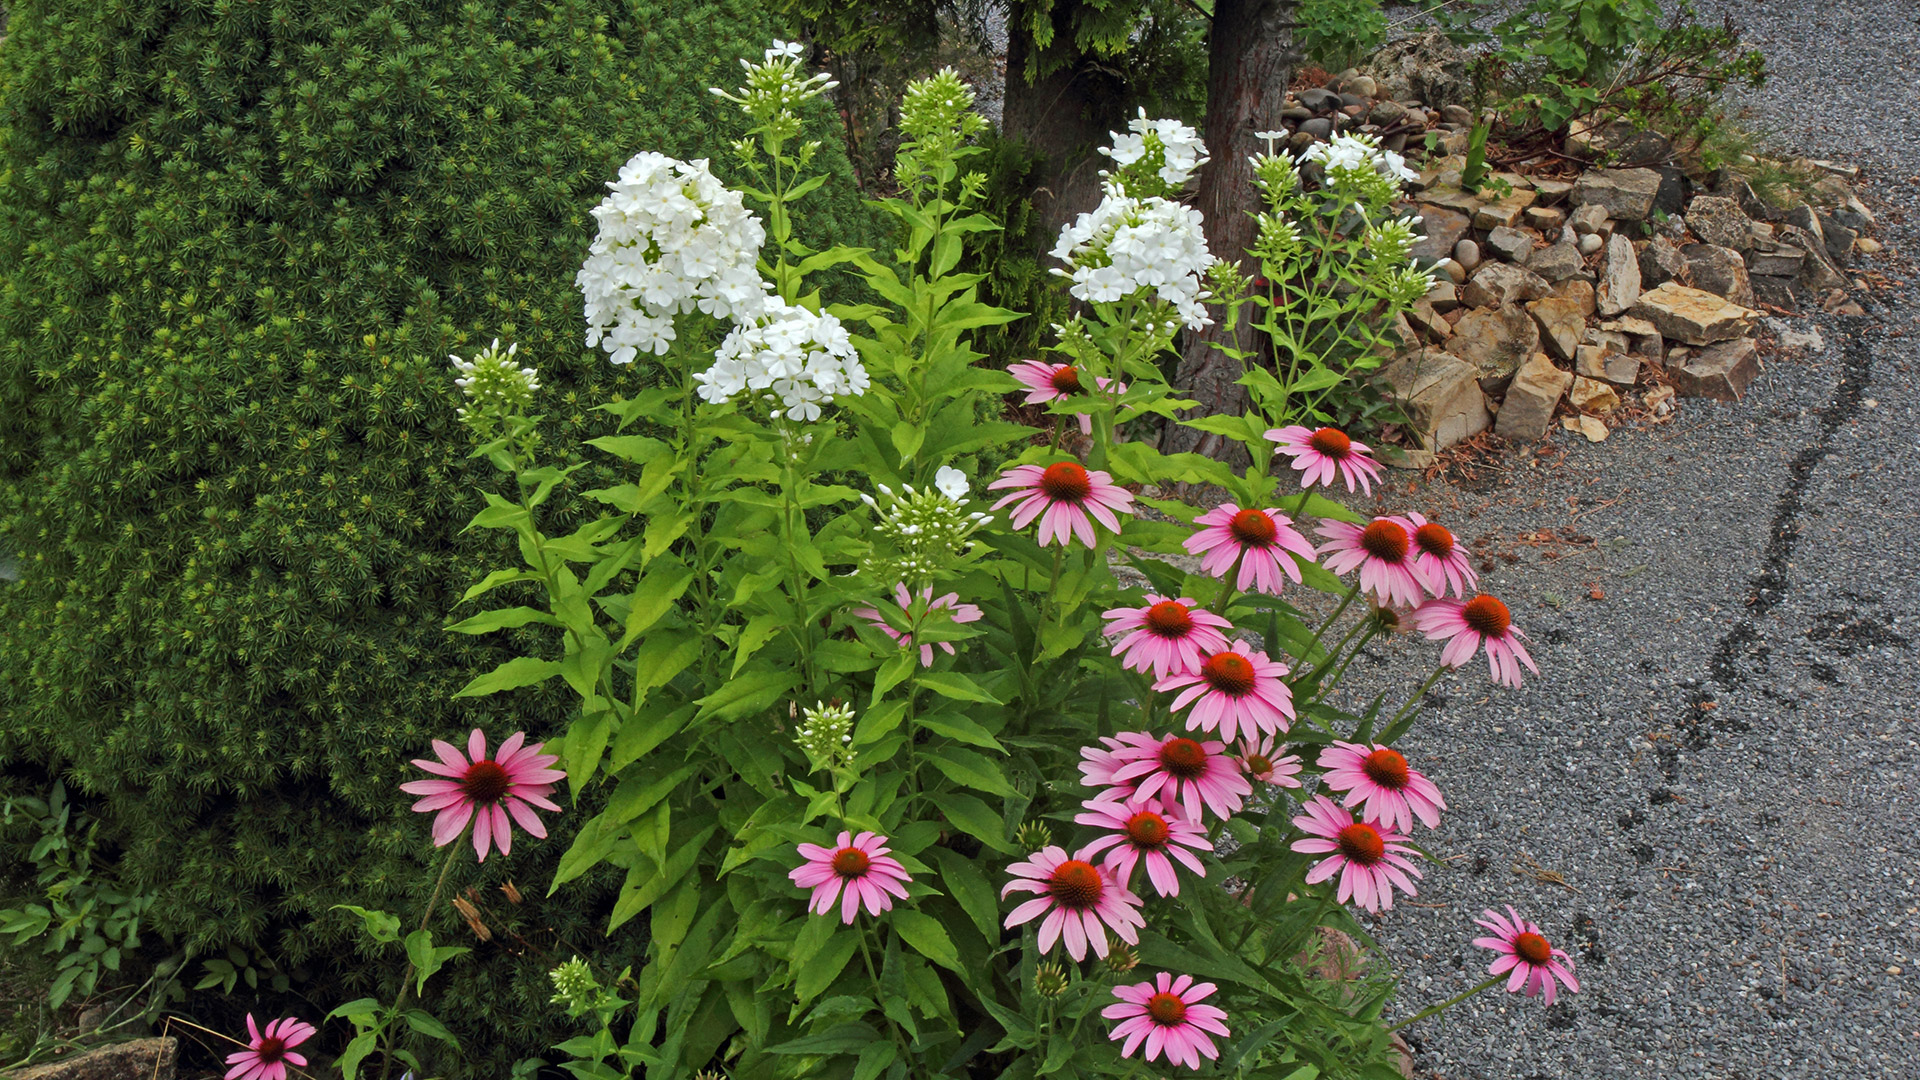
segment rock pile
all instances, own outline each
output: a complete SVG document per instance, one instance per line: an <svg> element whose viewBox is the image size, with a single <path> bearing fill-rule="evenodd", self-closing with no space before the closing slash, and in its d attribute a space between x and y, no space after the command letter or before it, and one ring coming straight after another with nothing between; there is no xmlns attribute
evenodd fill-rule
<svg viewBox="0 0 1920 1080"><path fill-rule="evenodd" d="M1539 440L1556 420L1596 441L1607 436L1607 419L1630 403L1664 416L1677 396L1736 401L1759 374L1760 356L1752 336L1764 310L1793 315L1813 306L1856 313L1846 273L1856 256L1880 250L1866 234L1878 225L1851 185L1858 171L1828 162L1806 163L1819 176L1810 204L1775 206L1731 174L1694 178L1673 164L1673 146L1660 135L1617 122L1575 128L1566 141L1567 151L1624 163L1570 172L1561 157L1520 164L1562 175L1497 172L1474 191L1462 182L1473 115L1456 101L1466 98L1466 54L1435 32L1388 45L1365 66L1289 96L1284 114L1293 153L1345 131L1367 134L1424 165L1404 208L1421 217L1424 236L1412 254L1445 273L1397 329L1404 346L1377 376L1411 420L1409 465L1490 428L1509 440Z"/></svg>

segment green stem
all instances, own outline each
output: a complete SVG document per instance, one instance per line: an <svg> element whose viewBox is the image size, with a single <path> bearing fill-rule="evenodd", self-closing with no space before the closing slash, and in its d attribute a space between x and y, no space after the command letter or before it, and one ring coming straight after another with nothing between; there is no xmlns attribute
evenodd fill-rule
<svg viewBox="0 0 1920 1080"><path fill-rule="evenodd" d="M1439 1013L1481 992L1506 979L1506 974L1492 976L1473 987L1437 1005L1429 1007L1409 1018L1386 1029L1389 1034L1393 1033L1418 1021Z"/></svg>
<svg viewBox="0 0 1920 1080"><path fill-rule="evenodd" d="M800 536L804 528L804 514L799 513L796 498L801 480L793 463L797 444L790 431L783 422L780 427L782 441L783 467L782 489L784 538L795 614L791 630L799 652L804 683L803 694L811 693L816 684L814 659L813 630L807 611L808 581L797 557Z"/></svg>
<svg viewBox="0 0 1920 1080"><path fill-rule="evenodd" d="M1235 583L1240 573L1245 557L1244 547L1222 580L1221 588L1212 609L1213 613L1223 618L1226 617L1227 608L1235 592ZM1276 646L1272 643L1268 643L1269 649Z"/></svg>
<svg viewBox="0 0 1920 1080"><path fill-rule="evenodd" d="M1335 610L1314 632L1314 637L1317 642L1360 593L1360 585L1356 582Z"/></svg>
<svg viewBox="0 0 1920 1080"><path fill-rule="evenodd" d="M1324 698L1327 692L1337 684L1352 661L1379 632L1379 627L1370 620L1362 625L1368 626L1367 632L1334 671L1320 685L1318 696Z"/></svg>
<svg viewBox="0 0 1920 1080"><path fill-rule="evenodd" d="M1304 682L1315 683L1331 669L1354 636L1370 624L1371 620L1364 619L1355 623L1327 655L1310 673ZM1316 638L1320 635L1316 631Z"/></svg>
<svg viewBox="0 0 1920 1080"><path fill-rule="evenodd" d="M1409 699L1382 730L1390 729L1412 710L1416 708L1426 693L1449 668L1443 664L1438 666L1435 670L1420 687Z"/></svg>
<svg viewBox="0 0 1920 1080"><path fill-rule="evenodd" d="M449 846L448 854L417 929L425 930L437 906L452 866L460 850L460 842L466 835L464 831ZM414 965L409 960L400 989L390 1015L390 1019L398 1017L409 995L415 971ZM393 1054L383 1052L382 1080L389 1075L393 1059ZM386 1040L382 1038L384 1052Z"/></svg>
<svg viewBox="0 0 1920 1080"><path fill-rule="evenodd" d="M874 1000L879 1001L884 993L872 958L867 936L866 923L863 922L858 937L860 950L874 990ZM911 1060L911 1049L904 1036L891 1016L886 1016L888 1027L899 1049L899 1061L906 1062Z"/></svg>

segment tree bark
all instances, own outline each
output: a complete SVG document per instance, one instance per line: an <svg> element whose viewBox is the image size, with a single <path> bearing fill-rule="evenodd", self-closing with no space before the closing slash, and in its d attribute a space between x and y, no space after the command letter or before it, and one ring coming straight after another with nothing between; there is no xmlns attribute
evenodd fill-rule
<svg viewBox="0 0 1920 1080"><path fill-rule="evenodd" d="M1044 167L1032 197L1044 246L1051 248L1051 239L1080 213L1092 210L1100 198L1100 172L1106 159L1094 152L1125 124L1125 84L1118 74L1074 49L1074 23L1080 0L1057 0L1050 13L1054 40L1043 50L1037 44L1017 5L1008 20L1008 46L1002 134L1024 142L1044 158ZM1029 65L1037 69L1033 82L1027 80Z"/></svg>
<svg viewBox="0 0 1920 1080"><path fill-rule="evenodd" d="M1292 37L1295 0L1216 0L1209 38L1209 77L1204 136L1210 161L1202 170L1195 204L1204 216L1208 248L1220 259L1237 261L1250 276L1258 269L1246 252L1257 236L1252 214L1259 208L1250 156L1267 148L1254 132L1281 129L1285 93L1298 57ZM1205 330L1187 333L1174 380L1175 387L1201 404L1195 415L1242 412L1247 403L1246 391L1236 383L1243 373L1241 362L1217 349L1221 345L1257 352L1259 336L1244 325L1229 335L1216 308L1216 323ZM1162 436L1163 452L1198 452L1231 459L1240 448L1230 440L1169 423Z"/></svg>

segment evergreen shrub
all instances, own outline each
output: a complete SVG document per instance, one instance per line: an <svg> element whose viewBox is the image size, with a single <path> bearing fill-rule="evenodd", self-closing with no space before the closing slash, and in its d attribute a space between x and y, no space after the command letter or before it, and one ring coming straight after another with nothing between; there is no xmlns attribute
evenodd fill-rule
<svg viewBox="0 0 1920 1080"><path fill-rule="evenodd" d="M437 865L397 786L433 736L560 732L571 702L550 689L454 701L466 681L542 641L513 632L463 639L444 630L474 572L509 553L493 535L465 534L472 485L492 476L457 426L448 354L471 355L499 336L547 380L545 438L562 453L613 424L588 406L639 390L641 377L585 347L575 272L595 231L589 212L618 166L640 147L713 160L724 177L746 118L706 90L737 79L736 57L758 57L774 28L761 4L744 0L32 0L13 6L0 71L0 552L18 559L19 580L0 583L0 789L40 795L60 775L101 820L123 884L159 894L148 925L191 959L239 953L332 1001L398 968L354 960L355 923L329 906L345 902L418 911ZM543 971L605 929L604 896L590 889L539 899L583 812L556 818L556 838L489 861L473 879L495 936L452 976L439 1015L494 1029L488 1044L535 1045L549 992ZM824 108L810 120L833 184L814 202L810 241L869 242L873 231ZM591 513L561 491L549 508L562 519ZM527 900L517 907L492 888L513 877ZM574 490L607 484L592 466L573 476Z"/></svg>

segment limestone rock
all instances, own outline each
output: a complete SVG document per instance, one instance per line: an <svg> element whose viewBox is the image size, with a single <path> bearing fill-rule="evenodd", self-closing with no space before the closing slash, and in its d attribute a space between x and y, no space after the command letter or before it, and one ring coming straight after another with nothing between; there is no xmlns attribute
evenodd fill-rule
<svg viewBox="0 0 1920 1080"><path fill-rule="evenodd" d="M1763 247L1756 245L1746 254L1746 264L1751 275L1787 278L1796 278L1800 276L1806 256L1800 248L1789 244L1769 244Z"/></svg>
<svg viewBox="0 0 1920 1080"><path fill-rule="evenodd" d="M1573 361L1581 335L1585 327L1585 314L1577 303L1571 300L1548 297L1529 303L1527 307L1540 329L1542 343L1550 355L1562 361Z"/></svg>
<svg viewBox="0 0 1920 1080"><path fill-rule="evenodd" d="M1642 397L1645 407L1656 416L1664 416L1672 411L1673 386L1662 384L1650 388Z"/></svg>
<svg viewBox="0 0 1920 1080"><path fill-rule="evenodd" d="M141 1039L97 1048L57 1062L33 1067L12 1073L9 1080L155 1080L173 1080L176 1074L177 1038L167 1037Z"/></svg>
<svg viewBox="0 0 1920 1080"><path fill-rule="evenodd" d="M1847 284L1844 278L1832 264L1825 250L1824 240L1817 234L1791 223L1784 223L1778 227L1777 234L1781 240L1800 249L1804 256L1797 282L1818 296L1834 289L1845 289Z"/></svg>
<svg viewBox="0 0 1920 1080"><path fill-rule="evenodd" d="M1432 289L1422 298L1437 314L1444 314L1459 307L1458 290L1457 286L1449 280L1436 281Z"/></svg>
<svg viewBox="0 0 1920 1080"><path fill-rule="evenodd" d="M1573 382L1575 376L1556 367L1544 353L1535 353L1514 375L1496 420L1495 431L1504 438L1519 441L1539 440L1546 434L1556 407Z"/></svg>
<svg viewBox="0 0 1920 1080"><path fill-rule="evenodd" d="M1608 242L1597 296L1598 312L1604 316L1614 316L1629 310L1639 297L1641 290L1641 277L1637 256L1630 240L1624 235L1616 234Z"/></svg>
<svg viewBox="0 0 1920 1080"><path fill-rule="evenodd" d="M1829 258L1838 268L1845 269L1850 265L1853 246L1859 235L1858 231L1849 227L1830 215L1820 213L1821 232Z"/></svg>
<svg viewBox="0 0 1920 1080"><path fill-rule="evenodd" d="M1469 307L1486 307L1515 304L1547 296L1551 287L1548 282L1523 267L1497 262L1490 262L1481 266L1462 293L1462 302Z"/></svg>
<svg viewBox="0 0 1920 1080"><path fill-rule="evenodd" d="M1536 206L1558 206L1566 200L1573 187L1573 182L1536 179L1532 182L1537 195Z"/></svg>
<svg viewBox="0 0 1920 1080"><path fill-rule="evenodd" d="M1561 424L1564 430L1581 434L1590 442L1598 443L1605 440L1610 432L1605 423L1594 416L1584 415L1564 417Z"/></svg>
<svg viewBox="0 0 1920 1080"><path fill-rule="evenodd" d="M1757 349L1751 338L1741 338L1710 345L1689 356L1684 363L1668 367L1668 372L1677 393L1683 397L1702 397L1725 401L1738 401L1760 372Z"/></svg>
<svg viewBox="0 0 1920 1080"><path fill-rule="evenodd" d="M1439 31L1431 31L1388 43L1371 56L1361 70L1373 79L1380 93L1397 101L1418 100L1432 107L1464 100L1472 94L1469 54Z"/></svg>
<svg viewBox="0 0 1920 1080"><path fill-rule="evenodd" d="M1668 160L1674 154L1671 140L1658 132L1639 127L1625 120L1581 119L1570 123L1566 141L1567 153L1589 158L1607 155L1613 160L1641 164L1653 164Z"/></svg>
<svg viewBox="0 0 1920 1080"><path fill-rule="evenodd" d="M1451 337L1453 332L1451 324L1437 313L1432 305L1423 297L1408 309L1402 316L1418 334L1421 339L1438 344L1443 343Z"/></svg>
<svg viewBox="0 0 1920 1080"><path fill-rule="evenodd" d="M1628 338L1622 333L1607 331L1589 327L1582 336L1582 345L1599 348L1623 353L1628 350Z"/></svg>
<svg viewBox="0 0 1920 1080"><path fill-rule="evenodd" d="M1474 367L1482 389L1497 394L1507 383L1521 364L1539 348L1539 331L1533 318L1521 306L1513 305L1497 310L1482 309L1471 311L1454 324L1452 337L1445 346L1446 351Z"/></svg>
<svg viewBox="0 0 1920 1080"><path fill-rule="evenodd" d="M1716 294L1743 306L1753 307L1755 300L1745 262L1740 253L1730 248L1706 244L1690 244L1680 250L1686 260L1690 282L1694 287Z"/></svg>
<svg viewBox="0 0 1920 1080"><path fill-rule="evenodd" d="M1577 374L1589 379L1598 380L1623 386L1631 386L1637 381L1640 364L1638 357L1602 347L1582 346L1578 350L1575 368Z"/></svg>
<svg viewBox="0 0 1920 1080"><path fill-rule="evenodd" d="M1591 233L1580 236L1577 241L1577 250L1583 257L1592 255L1600 250L1604 244L1602 237L1596 233Z"/></svg>
<svg viewBox="0 0 1920 1080"><path fill-rule="evenodd" d="M1678 246L1663 235L1649 241L1639 254L1639 266L1643 288L1652 288L1670 281L1678 280L1685 284L1686 270L1686 261Z"/></svg>
<svg viewBox="0 0 1920 1080"><path fill-rule="evenodd" d="M1587 280L1577 278L1565 280L1555 284L1550 295L1558 298L1571 300L1580 306L1585 315L1592 316L1597 308L1595 287Z"/></svg>
<svg viewBox="0 0 1920 1080"><path fill-rule="evenodd" d="M1528 208L1523 214L1523 221L1529 227L1546 232L1560 227L1565 223L1566 213L1558 208L1543 207L1536 204Z"/></svg>
<svg viewBox="0 0 1920 1080"><path fill-rule="evenodd" d="M1688 206L1685 219L1688 226L1699 239L1705 243L1744 252L1752 246L1751 220L1740 209L1737 200L1728 197L1703 195L1695 198Z"/></svg>
<svg viewBox="0 0 1920 1080"><path fill-rule="evenodd" d="M1527 189L1516 189L1504 197L1482 206L1472 217L1475 228L1489 230L1500 227L1512 227L1518 222L1526 209L1531 206L1537 197L1534 191Z"/></svg>
<svg viewBox="0 0 1920 1080"><path fill-rule="evenodd" d="M1440 182L1422 193L1423 204L1429 203L1464 214L1470 218L1477 212L1483 202L1478 196L1460 189L1457 185L1447 183L1449 177L1443 174Z"/></svg>
<svg viewBox="0 0 1920 1080"><path fill-rule="evenodd" d="M1691 345L1705 345L1740 337L1748 332L1760 314L1756 311L1737 305L1711 293L1670 282L1641 295L1631 314L1653 324L1665 337Z"/></svg>
<svg viewBox="0 0 1920 1080"><path fill-rule="evenodd" d="M1599 204L1588 204L1577 207L1567 219L1568 224L1580 235L1597 234L1605 227L1609 219L1606 208Z"/></svg>
<svg viewBox="0 0 1920 1080"><path fill-rule="evenodd" d="M1492 229L1487 238L1487 247L1499 258L1505 261L1526 266L1533 251L1533 236L1514 228L1502 226Z"/></svg>
<svg viewBox="0 0 1920 1080"><path fill-rule="evenodd" d="M1617 409L1621 403L1620 398L1614 387L1607 382L1576 376L1569 391L1568 398L1571 404L1582 411L1597 414L1605 414Z"/></svg>
<svg viewBox="0 0 1920 1080"><path fill-rule="evenodd" d="M1597 169L1582 173L1569 196L1575 206L1598 205L1604 207L1608 216L1616 221L1643 221L1649 216L1661 183L1661 174L1655 170L1644 168L1628 169Z"/></svg>
<svg viewBox="0 0 1920 1080"><path fill-rule="evenodd" d="M1527 263L1528 268L1548 282L1553 283L1577 276L1589 276L1583 257L1574 243L1563 241L1533 252Z"/></svg>
<svg viewBox="0 0 1920 1080"><path fill-rule="evenodd" d="M1493 423L1474 366L1440 350L1426 349L1407 354L1386 368L1378 377L1390 391L1410 421L1421 446L1430 451L1442 450L1486 430Z"/></svg>
<svg viewBox="0 0 1920 1080"><path fill-rule="evenodd" d="M1630 316L1621 317L1600 323L1598 329L1636 336L1657 335L1658 331L1654 325L1646 320Z"/></svg>
<svg viewBox="0 0 1920 1080"><path fill-rule="evenodd" d="M1470 217L1457 211L1433 203L1421 203L1416 211L1422 219L1420 227L1425 235L1412 246L1410 253L1414 258L1435 262L1452 254L1455 245L1467 232L1470 226Z"/></svg>

